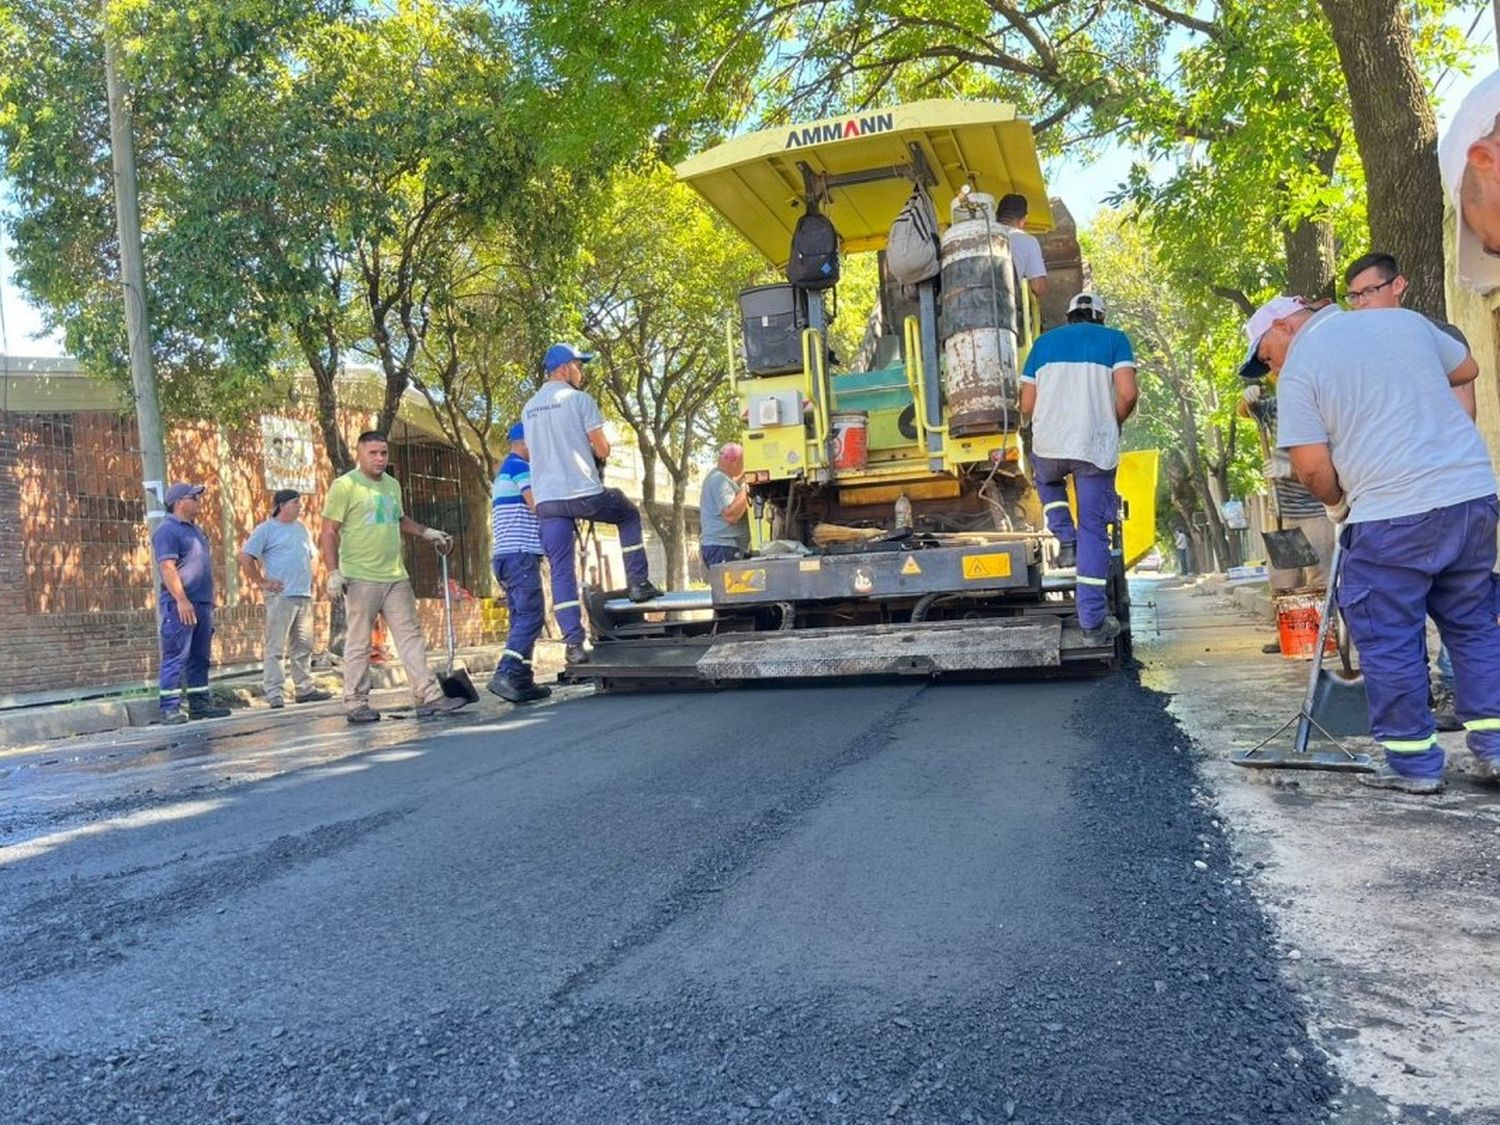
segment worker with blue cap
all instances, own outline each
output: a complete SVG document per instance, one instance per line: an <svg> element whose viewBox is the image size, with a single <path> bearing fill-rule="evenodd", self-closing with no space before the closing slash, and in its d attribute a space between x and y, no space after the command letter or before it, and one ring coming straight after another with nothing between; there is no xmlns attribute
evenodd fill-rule
<svg viewBox="0 0 1500 1125"><path fill-rule="evenodd" d="M550 697L551 688L535 684L532 662L535 642L544 625L544 605L540 566L543 555L523 423L518 422L509 429L509 452L498 470L492 486L491 528L492 532L492 565L495 577L504 592L509 620L509 628L502 656L487 690L517 705Z"/></svg>
<svg viewBox="0 0 1500 1125"><path fill-rule="evenodd" d="M561 342L548 349L542 363L547 380L522 409L524 435L531 462L532 486L540 528L541 543L550 563L554 613L564 634L568 663L582 663L588 660L574 557L575 520L583 519L616 526L628 582L627 597L641 603L661 596L661 591L650 582L639 509L617 488L605 488L600 473L611 448L601 411L592 397L582 390L585 365L596 358Z"/></svg>
<svg viewBox="0 0 1500 1125"><path fill-rule="evenodd" d="M229 709L213 704L208 683L213 629L214 590L209 541L197 522L205 486L178 482L168 487L163 500L168 514L152 533L153 550L160 576L159 617L161 648L159 699L160 722L171 724L230 715Z"/></svg>

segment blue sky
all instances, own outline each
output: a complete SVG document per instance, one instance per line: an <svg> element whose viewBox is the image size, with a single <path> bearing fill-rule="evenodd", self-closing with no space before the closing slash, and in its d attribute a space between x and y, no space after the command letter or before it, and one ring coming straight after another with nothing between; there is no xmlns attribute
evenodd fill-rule
<svg viewBox="0 0 1500 1125"><path fill-rule="evenodd" d="M1088 223L1128 172L1133 154L1114 144L1086 163L1076 159L1055 160L1046 170L1051 193L1064 199L1080 228ZM8 237L0 231L0 314L4 330L0 353L13 356L54 356L62 354L60 338L43 335L40 312L28 304L13 284ZM1437 90L1439 129L1443 130L1454 107L1476 80L1487 73L1495 58L1493 50L1479 50L1475 75L1448 74L1441 79ZM1495 29L1493 20L1481 18L1474 46L1494 43ZM0 197L0 205L8 205L8 192ZM1465 15L1460 21L1466 25L1472 17Z"/></svg>

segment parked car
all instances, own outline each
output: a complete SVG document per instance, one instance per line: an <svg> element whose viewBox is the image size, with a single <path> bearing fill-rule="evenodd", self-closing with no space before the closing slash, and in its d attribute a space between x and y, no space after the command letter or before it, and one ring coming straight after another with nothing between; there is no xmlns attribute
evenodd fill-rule
<svg viewBox="0 0 1500 1125"><path fill-rule="evenodd" d="M1164 556L1159 546L1153 546L1150 550L1136 565L1135 570L1149 572L1160 572L1164 564Z"/></svg>

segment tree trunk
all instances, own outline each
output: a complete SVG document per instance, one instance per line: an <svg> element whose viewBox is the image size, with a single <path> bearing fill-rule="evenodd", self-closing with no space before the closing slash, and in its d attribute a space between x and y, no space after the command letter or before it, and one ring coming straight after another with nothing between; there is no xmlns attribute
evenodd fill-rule
<svg viewBox="0 0 1500 1125"><path fill-rule="evenodd" d="M1415 61L1411 29L1404 4L1396 0L1320 0L1320 5L1330 24L1350 97L1354 129L1366 181L1369 223L1373 248L1395 255L1409 283L1407 306L1431 316L1445 318L1443 238L1443 196L1436 154L1437 129L1434 115Z"/></svg>
<svg viewBox="0 0 1500 1125"><path fill-rule="evenodd" d="M1331 223L1324 221L1304 220L1295 228L1283 226L1282 235L1287 271L1287 293L1312 298L1332 296L1336 274L1334 230Z"/></svg>
<svg viewBox="0 0 1500 1125"><path fill-rule="evenodd" d="M667 581L669 589L682 589L685 585L685 552L687 539L686 518L686 464L681 477L674 475L672 490L672 508L670 517L671 531L671 541L664 544L668 551L668 566Z"/></svg>

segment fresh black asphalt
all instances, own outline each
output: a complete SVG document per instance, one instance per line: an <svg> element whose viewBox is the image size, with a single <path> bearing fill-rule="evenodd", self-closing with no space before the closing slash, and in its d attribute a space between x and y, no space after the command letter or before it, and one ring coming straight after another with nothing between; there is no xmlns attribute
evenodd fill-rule
<svg viewBox="0 0 1500 1125"><path fill-rule="evenodd" d="M1102 1125L1324 1121L1336 1086L1278 972L1273 941L1197 791L1189 746L1157 697L1123 675L1097 682L964 685L884 684L600 698L419 726L369 752L341 752L256 781L145 790L122 767L120 802L104 817L55 813L0 840L0 1122L1009 1122ZM347 751L358 748L359 731L329 733Z"/></svg>

